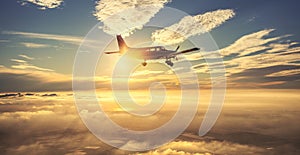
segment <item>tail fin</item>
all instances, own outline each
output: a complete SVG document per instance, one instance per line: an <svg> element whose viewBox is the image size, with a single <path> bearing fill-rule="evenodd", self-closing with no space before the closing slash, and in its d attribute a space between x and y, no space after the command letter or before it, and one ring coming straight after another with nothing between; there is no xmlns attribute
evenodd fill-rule
<svg viewBox="0 0 300 155"><path fill-rule="evenodd" d="M120 53L122 54L126 52L128 49L128 47L123 39L121 35L117 35L117 39Z"/></svg>

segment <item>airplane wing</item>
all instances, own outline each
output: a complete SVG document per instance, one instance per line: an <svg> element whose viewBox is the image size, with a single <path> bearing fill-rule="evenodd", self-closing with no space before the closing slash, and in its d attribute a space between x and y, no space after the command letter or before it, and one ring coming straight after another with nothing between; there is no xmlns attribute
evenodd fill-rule
<svg viewBox="0 0 300 155"><path fill-rule="evenodd" d="M113 51L109 52L103 52L106 54L113 54L120 53L120 51Z"/></svg>
<svg viewBox="0 0 300 155"><path fill-rule="evenodd" d="M173 57L177 55L191 52L196 51L201 49L199 48L193 48L191 49L185 50L178 52L170 54L168 57Z"/></svg>

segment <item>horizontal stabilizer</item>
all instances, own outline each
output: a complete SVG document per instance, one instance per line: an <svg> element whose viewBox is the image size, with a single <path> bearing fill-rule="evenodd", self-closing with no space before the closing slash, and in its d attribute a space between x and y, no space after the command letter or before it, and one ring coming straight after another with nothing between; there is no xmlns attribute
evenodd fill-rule
<svg viewBox="0 0 300 155"><path fill-rule="evenodd" d="M114 51L110 52L103 52L106 54L112 54L121 53L118 51Z"/></svg>
<svg viewBox="0 0 300 155"><path fill-rule="evenodd" d="M200 50L200 48L193 48L191 49L185 50L178 52L170 54L169 57L175 56L181 54L195 51Z"/></svg>
<svg viewBox="0 0 300 155"><path fill-rule="evenodd" d="M186 53L194 51L200 50L200 48L194 48L190 49L178 52L178 54Z"/></svg>

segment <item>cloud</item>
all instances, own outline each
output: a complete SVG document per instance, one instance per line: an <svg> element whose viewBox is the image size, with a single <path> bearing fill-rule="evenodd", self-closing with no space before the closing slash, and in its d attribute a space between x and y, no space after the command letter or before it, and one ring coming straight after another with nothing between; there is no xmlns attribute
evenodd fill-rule
<svg viewBox="0 0 300 155"><path fill-rule="evenodd" d="M33 68L33 71L31 68L23 69L12 69L4 67L0 67L0 73L5 74L11 74L20 75L24 75L24 78L26 78L26 76L32 77L32 79L41 79L39 80L35 81L38 83L42 81L41 80L44 82L59 81L64 80L62 79L69 80L71 79L66 77L69 77L66 75L56 73L51 71L50 72L46 72L44 71L48 69L42 70L37 70Z"/></svg>
<svg viewBox="0 0 300 155"><path fill-rule="evenodd" d="M11 31L2 31L2 34L14 35L18 35L27 38L38 39L53 40L58 41L62 41L64 42L73 44L78 45L81 43L83 38L81 37L76 36L60 35L54 34L36 33L27 32ZM31 45L35 46L31 43L30 45Z"/></svg>
<svg viewBox="0 0 300 155"><path fill-rule="evenodd" d="M23 54L22 54L18 56L24 58L26 59L29 60L34 60L34 58Z"/></svg>
<svg viewBox="0 0 300 155"><path fill-rule="evenodd" d="M1 112L0 116L1 134L1 146L2 154L64 154L71 152L79 148L83 148L91 143L95 145L103 148L104 144L101 144L96 138L91 135L80 121L80 118L76 115L76 111L72 101L72 96L64 96L65 101L60 101L58 98L54 99L48 99L40 97L30 98L25 97L16 101L16 99L8 99L3 102L7 103L14 100L12 104L8 105L8 104L1 105L5 110L9 108L11 112ZM71 126L76 126L76 129ZM16 126L18 124L21 126ZM16 110L18 111L11 111Z"/></svg>
<svg viewBox="0 0 300 155"><path fill-rule="evenodd" d="M16 59L12 59L10 60L16 63L16 64L11 66L12 68L19 69L27 69L31 70L30 69L41 71L49 71L51 72L55 70L40 67L33 65L24 60ZM32 60L32 58L25 56L25 55L21 55L20 57L27 58L28 58Z"/></svg>
<svg viewBox="0 0 300 155"><path fill-rule="evenodd" d="M237 155L243 153L241 154L248 155L255 155L267 153L267 151L263 148L252 146L238 144L224 141L212 141L208 142L202 141L173 141L153 151L151 151L144 153L137 153L134 155L166 155L170 154L177 155L205 155L222 154L226 154Z"/></svg>
<svg viewBox="0 0 300 155"><path fill-rule="evenodd" d="M290 70L285 70L277 72L276 72L266 75L268 77L273 77L286 76L290 76L300 74L300 69L292 69Z"/></svg>
<svg viewBox="0 0 300 155"><path fill-rule="evenodd" d="M266 45L274 41L279 41L277 40L284 38L282 37L264 38L265 37L269 35L270 33L274 31L274 29L265 29L267 30L263 30L249 34L243 36L236 41L232 44L227 47L220 49L220 53L223 55L238 54L238 56L244 56L252 53L258 51L269 49L271 46ZM277 47L275 46L277 45L279 49L279 45L283 46L283 48L286 48L285 44L275 44L273 47Z"/></svg>
<svg viewBox="0 0 300 155"><path fill-rule="evenodd" d="M152 40L157 43L170 45L171 44L177 44L182 42L186 40L188 37L208 32L224 23L226 21L231 18L235 15L234 11L230 9L225 9L227 10L218 10L201 14L194 16L187 16L183 18L177 23L175 24L160 30L156 30L156 31L152 33Z"/></svg>
<svg viewBox="0 0 300 155"><path fill-rule="evenodd" d="M294 46L294 43L282 43L281 40L287 36L273 37L269 38L265 38L268 34L274 30L263 30L258 32L244 36L228 47L220 50L220 53L224 56L228 56L233 54L237 54L233 58L225 62L226 66L236 66L234 67L230 67L226 69L229 74L240 73L246 70L253 69L257 69L275 66L285 65L289 65L300 66L292 62L299 60L300 56L299 51L300 51L300 47Z"/></svg>
<svg viewBox="0 0 300 155"><path fill-rule="evenodd" d="M37 5L39 8L40 9L42 10L49 9L57 8L58 7L62 4L63 0L22 0L22 5L24 5L28 3L31 3Z"/></svg>
<svg viewBox="0 0 300 155"><path fill-rule="evenodd" d="M16 59L11 59L11 61L19 63L28 63L24 60Z"/></svg>
<svg viewBox="0 0 300 155"><path fill-rule="evenodd" d="M138 29L142 29L145 24L163 7L167 3L171 0L120 0L116 1L106 0L100 0L96 4L94 15L97 19L104 23L103 30L107 33L113 35L117 34L121 34L124 36L128 36L136 30Z"/></svg>
<svg viewBox="0 0 300 155"><path fill-rule="evenodd" d="M50 71L51 72L55 70L40 67L36 66L26 63L20 63L22 64L13 65L10 67L17 69L31 69L41 71Z"/></svg>
<svg viewBox="0 0 300 155"><path fill-rule="evenodd" d="M269 37L270 33L274 31L273 29L266 29L243 36L230 45L218 51L203 51L200 53L194 53L186 56L187 60L196 61L200 62L193 66L195 72L207 74L213 72L219 72L218 67L210 70L204 60L204 56L212 60L217 58L219 56L224 58L224 64L226 68L226 74L229 87L263 87L272 85L280 87L287 85L296 81L290 78L299 74L299 63L296 62L300 59L300 48L298 43L285 40L289 35L273 37ZM224 65L219 62L215 62L210 66L219 65ZM278 77L285 75L286 77L278 79Z"/></svg>
<svg viewBox="0 0 300 155"><path fill-rule="evenodd" d="M151 76L156 76L160 74L165 73L165 71L159 70L139 70L141 71L137 71L131 74L133 75L130 76L134 77L141 76L145 77L146 76L153 75Z"/></svg>
<svg viewBox="0 0 300 155"><path fill-rule="evenodd" d="M297 90L228 90L227 97L222 113L212 131L206 137L200 137L193 133L197 133L199 125L203 117L202 114L207 110L200 105L198 114L188 129L190 133L185 133L173 141L154 150L146 152L127 152L112 147L105 144L95 137L85 126L79 117L75 107L74 100L72 95L66 95L72 92L58 93L57 97L44 97L41 95L26 96L15 98L1 98L0 102L1 106L0 113L0 139L2 154L64 154L78 152L84 152L87 154L174 154L240 154L273 154L275 155L292 153L299 154L299 147L297 147L299 140L299 130L300 126L296 123L299 119L299 113L298 106L299 96ZM127 113L108 111L113 109L108 108L107 115L115 122L121 126L131 129L139 130L150 129L160 126L171 119L174 113L169 110L177 110L177 106L172 109L168 108L164 111L149 117L136 117ZM114 104L114 98L106 92L101 92L99 100L102 108L106 108ZM133 145L137 147L148 143L147 140L135 145L136 142L128 141L125 145ZM209 92L202 92L202 98L210 99ZM112 102L107 101L103 102L102 97L107 95ZM116 135L122 137L122 133L111 133L112 137ZM101 126L105 126L106 121L96 120L96 122L101 121ZM119 141L124 142L119 137ZM127 120L132 121L129 124Z"/></svg>
<svg viewBox="0 0 300 155"><path fill-rule="evenodd" d="M263 30L243 36L232 44L220 50L221 56L225 57L226 74L229 87L241 87L245 88L250 87L262 87L266 88L272 85L279 87L286 86L285 88L294 88L299 85L295 84L295 77L298 76L297 69L300 49L297 42L287 41L283 40L288 36L269 37L270 33L274 31L273 29L266 29L268 30ZM39 87L40 91L42 85L47 85L53 82L50 78L46 78L46 74L53 73L53 76L58 75L59 80L55 81L55 85L61 82L62 85L58 87L60 90L69 90L71 81L69 75L56 74L53 69L45 68L31 64L27 60L33 60L29 56L19 55L26 60L16 59L11 59L15 64L11 66L13 69L6 68L2 66L6 70L11 70L7 73L11 79L7 79L4 81L10 81L13 83L17 83L18 80L24 82L30 83L26 89L26 90L35 89L34 87ZM177 88L179 85L178 80L173 76L159 70L144 70L134 73L129 81L132 89L147 89L152 82L160 81L168 88ZM203 54L213 60L219 53L216 51L204 51L201 53L194 53L185 56L189 60L195 61L193 68L194 72L198 73L201 78L199 81L201 87L209 88L210 84L208 73L219 73L218 66L222 65L217 62L212 65L217 67L213 70L209 69L203 60ZM96 77L97 88L105 89L110 88L111 79L106 77ZM49 39L46 34L30 33L6 31L5 33L17 34L27 37ZM48 36L52 39L71 41L61 36ZM274 74L277 72L283 73L288 77L279 79L279 74ZM287 68L277 67L283 65L286 66L294 66L294 68ZM12 89L2 89L2 91L9 90L21 90L15 87ZM285 69L292 70L296 70L291 73L284 72ZM128 80L120 78L123 85ZM79 43L80 38L77 38L73 43ZM37 83L33 85L33 79L37 80ZM280 69L269 68L267 67L276 67ZM53 85L49 89L54 90ZM66 85L66 89L61 87ZM27 75L21 78L23 74ZM147 76L149 78L144 78L143 76ZM271 71L266 72L266 69ZM256 75L254 79L253 75Z"/></svg>
<svg viewBox="0 0 300 155"><path fill-rule="evenodd" d="M23 95L16 93L9 93L11 94L6 94L0 95L0 98L4 98L15 97L20 97Z"/></svg>
<svg viewBox="0 0 300 155"><path fill-rule="evenodd" d="M42 44L32 43L27 42L24 42L20 43L20 44L28 48L41 48L52 47L46 44Z"/></svg>
<svg viewBox="0 0 300 155"><path fill-rule="evenodd" d="M8 40L1 40L0 38L0 43L7 43L11 41Z"/></svg>
<svg viewBox="0 0 300 155"><path fill-rule="evenodd" d="M0 92L9 92L30 91L47 91L72 90L71 85L71 75L66 75L57 73L50 69L40 67L28 64L21 64L13 65L12 68L8 68L3 66L0 66L0 86L1 84Z"/></svg>

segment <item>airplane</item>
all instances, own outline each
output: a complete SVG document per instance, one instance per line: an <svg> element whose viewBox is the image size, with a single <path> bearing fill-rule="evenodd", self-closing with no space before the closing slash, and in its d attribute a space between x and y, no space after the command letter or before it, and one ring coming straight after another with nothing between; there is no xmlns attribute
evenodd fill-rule
<svg viewBox="0 0 300 155"><path fill-rule="evenodd" d="M146 47L138 48L134 48L127 46L127 45L120 34L116 36L117 40L119 49L119 51L107 52L103 52L106 54L118 54L116 53L123 54L125 53L128 54L128 55L138 59L142 59L145 61L141 64L144 66L148 65L147 64L147 60L166 59L165 63L171 67L175 64L170 60L175 58L177 61L177 55L181 54L196 51L201 49L197 48L193 48L177 52L180 47L179 45L175 50L167 50L165 47L161 46Z"/></svg>

